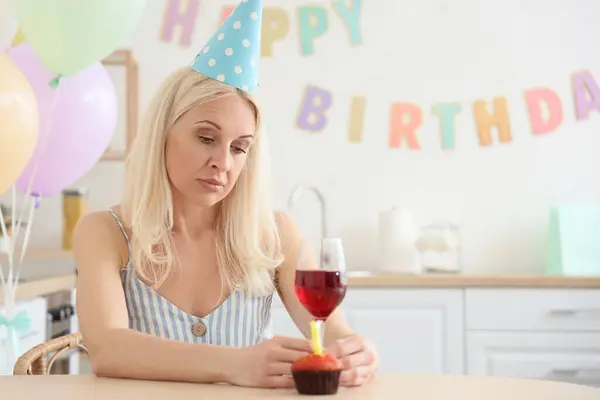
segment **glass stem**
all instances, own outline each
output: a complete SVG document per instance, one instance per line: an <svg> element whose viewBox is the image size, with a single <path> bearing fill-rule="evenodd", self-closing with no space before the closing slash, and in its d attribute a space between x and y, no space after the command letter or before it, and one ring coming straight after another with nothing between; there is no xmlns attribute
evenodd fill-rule
<svg viewBox="0 0 600 400"><path fill-rule="evenodd" d="M325 325L323 320L318 319L315 322L319 336L319 342L323 350L325 347Z"/></svg>

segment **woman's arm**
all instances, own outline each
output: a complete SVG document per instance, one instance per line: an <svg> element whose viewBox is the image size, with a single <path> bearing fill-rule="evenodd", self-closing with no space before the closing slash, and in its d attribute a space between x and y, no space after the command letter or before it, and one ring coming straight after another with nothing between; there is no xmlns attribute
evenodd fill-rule
<svg viewBox="0 0 600 400"><path fill-rule="evenodd" d="M77 311L81 330L94 373L100 376L157 380L171 380L197 382L230 382L233 364L238 358L239 349L201 344L194 344L167 340L128 329L128 315L119 271L124 262L123 257L125 243L119 228L108 213L90 213L79 220L74 233L73 250L78 271L77 284Z"/></svg>
<svg viewBox="0 0 600 400"><path fill-rule="evenodd" d="M303 238L301 233L292 219L287 215L283 213L277 213L276 216L279 232L281 238L284 256L284 261L278 269L277 275L278 289L279 294L289 314L296 325L306 338L310 338L310 322L313 318L296 297L294 290L295 275L300 248ZM329 346L338 340L355 334L348 325L340 309L338 307L327 320L325 326L325 346ZM318 268L315 264L314 268Z"/></svg>

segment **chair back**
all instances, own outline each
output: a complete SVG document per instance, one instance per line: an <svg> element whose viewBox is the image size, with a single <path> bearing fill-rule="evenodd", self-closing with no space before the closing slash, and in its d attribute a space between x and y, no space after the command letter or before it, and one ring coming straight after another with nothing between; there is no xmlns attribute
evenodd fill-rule
<svg viewBox="0 0 600 400"><path fill-rule="evenodd" d="M87 355L87 350L83 343L83 339L80 333L72 333L52 339L36 346L27 351L18 358L13 369L13 375L49 375L53 365L59 356L73 350L83 350Z"/></svg>

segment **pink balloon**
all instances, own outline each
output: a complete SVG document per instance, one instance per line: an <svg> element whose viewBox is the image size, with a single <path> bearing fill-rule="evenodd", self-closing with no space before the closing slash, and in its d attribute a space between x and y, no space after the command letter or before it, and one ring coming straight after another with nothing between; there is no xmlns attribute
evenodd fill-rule
<svg viewBox="0 0 600 400"><path fill-rule="evenodd" d="M29 43L24 43L9 50L8 55L27 78L35 93L39 105L40 117L40 131L34 154L15 184L22 192L37 196L49 196L57 194L83 176L99 159L108 147L116 128L118 111L116 90L108 73L101 63L94 64L75 75L61 78L56 88L49 84L56 77L45 68ZM32 184L28 192L31 174L34 173Z"/></svg>

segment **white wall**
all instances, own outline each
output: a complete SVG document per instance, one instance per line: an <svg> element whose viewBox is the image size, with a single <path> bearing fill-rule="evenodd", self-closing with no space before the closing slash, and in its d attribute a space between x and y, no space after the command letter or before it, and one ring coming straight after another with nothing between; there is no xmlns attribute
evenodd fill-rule
<svg viewBox="0 0 600 400"><path fill-rule="evenodd" d="M308 182L321 186L327 196L331 233L344 239L351 269L371 268L376 262L377 213L395 204L412 209L423 224L437 217L453 219L460 224L463 236L464 269L471 272L508 271L534 272L542 271L548 207L557 202L600 201L600 186L596 179L600 164L600 114L593 110L586 120L575 121L570 75L580 70L589 70L600 81L600 57L595 49L599 32L596 22L600 4L593 0L575 0L567 3L557 0L469 0L441 1L394 0L362 1L361 25L362 45L350 46L345 25L328 1L316 1L328 10L329 26L325 35L315 41L315 52L311 57L300 54L296 8L306 3L300 0L264 0L265 6L284 7L290 17L289 34L275 46L275 56L261 59L261 84L274 168L274 198L278 208L285 209L288 195L297 183ZM216 28L225 0L200 1L191 47L159 40L166 0L150 0L151 5L130 44L140 63L140 92L142 108L162 79L176 67L190 63L202 45ZM492 147L479 146L472 108L474 100L490 101L499 95L508 100L512 141L501 145L494 131ZM532 135L523 95L525 89L548 87L557 92L562 102L564 117L561 126L547 135ZM416 132L422 150L387 147L392 102L411 102L421 107L424 122ZM79 182L92 190L91 209L100 209L119 201L123 165L119 163L101 163ZM304 132L295 126L306 85L314 85L330 91L333 100L326 128L320 133ZM34 221L33 246L58 246L60 242L60 198L45 199ZM456 118L455 149L446 151L441 148L439 119L430 112L434 104L443 102L459 102L463 111ZM354 95L367 98L362 142L350 143L347 138L350 100ZM319 231L316 203L308 196L295 214L309 233Z"/></svg>

